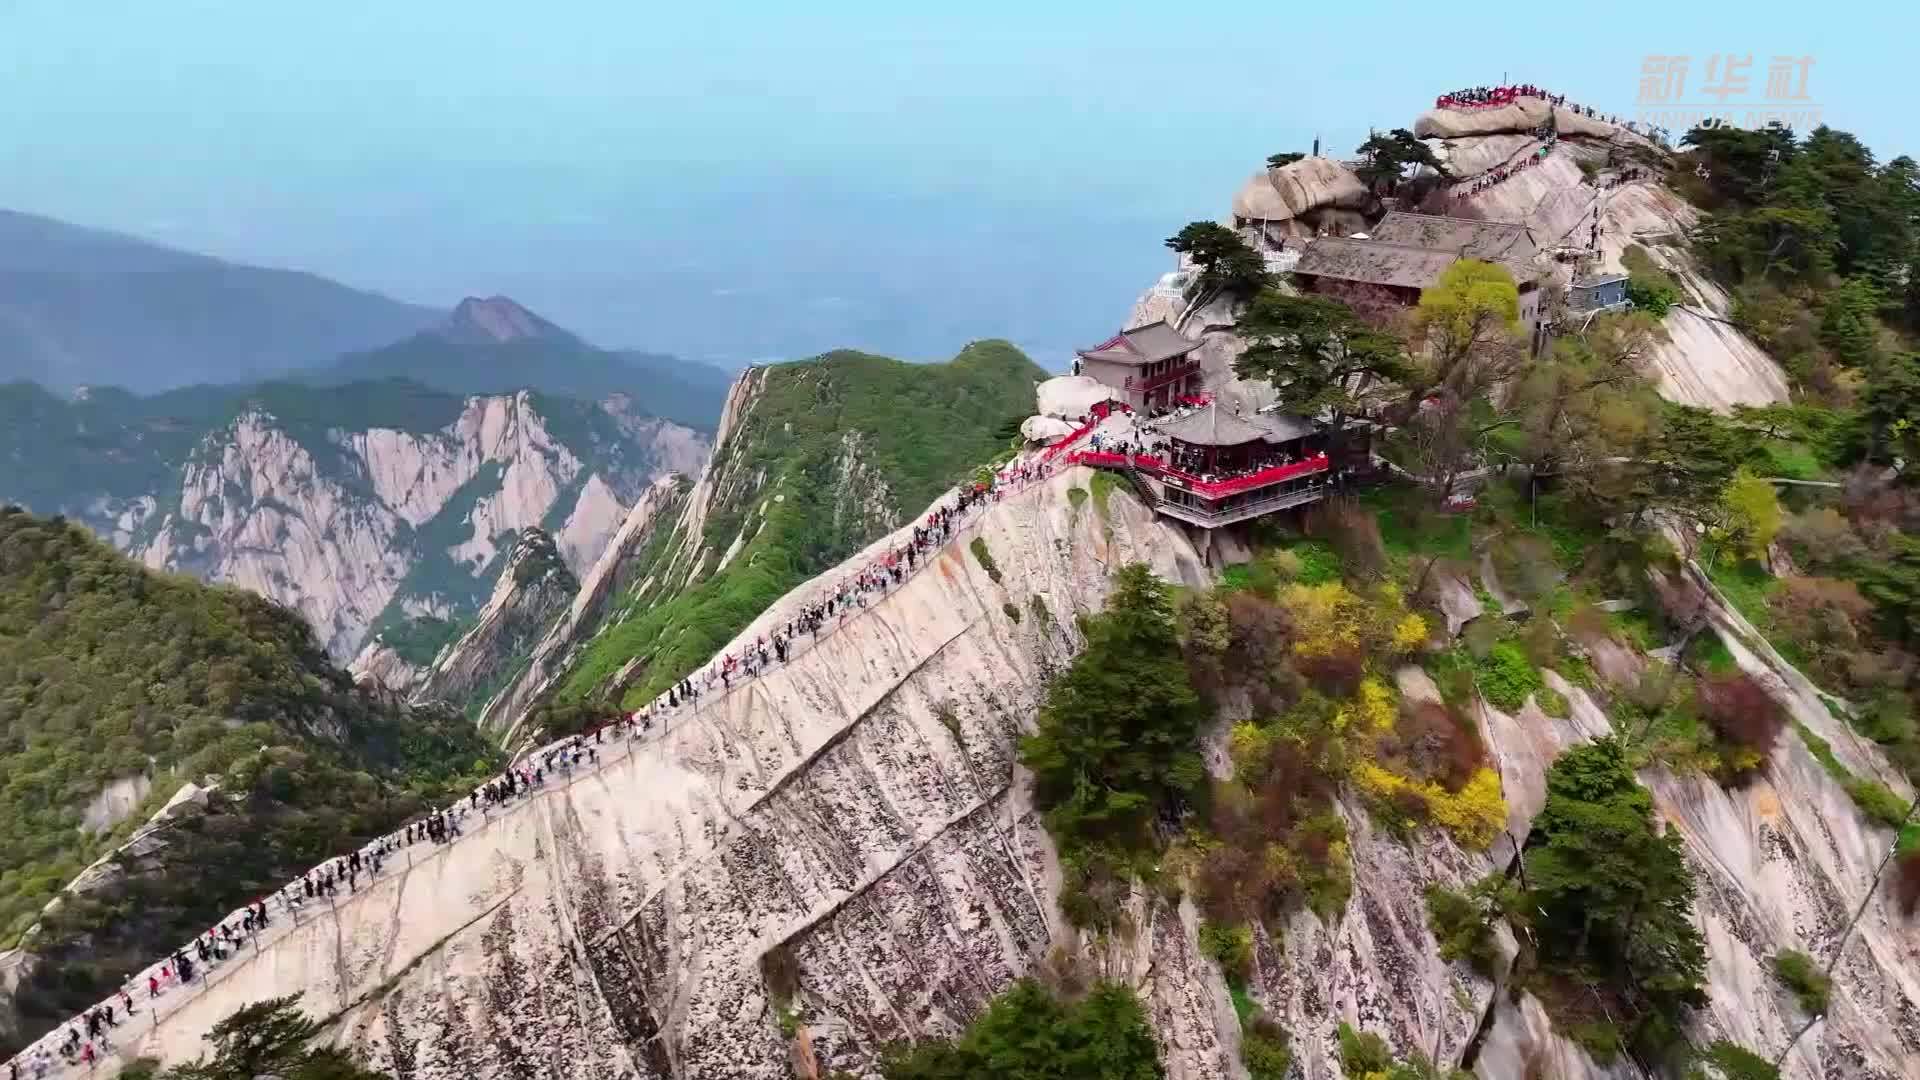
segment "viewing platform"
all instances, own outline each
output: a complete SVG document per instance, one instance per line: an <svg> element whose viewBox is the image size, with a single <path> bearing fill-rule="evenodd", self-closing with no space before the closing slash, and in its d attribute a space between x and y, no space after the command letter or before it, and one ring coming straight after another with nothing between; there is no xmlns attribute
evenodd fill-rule
<svg viewBox="0 0 1920 1080"><path fill-rule="evenodd" d="M1331 465L1318 426L1308 419L1278 412L1240 416L1210 403L1157 419L1144 419L1121 407L1096 409L1094 417L1044 454L1043 461L1063 455L1066 462L1121 472L1158 513L1205 529L1225 526L1316 501L1325 496ZM1075 449L1086 439L1086 449Z"/></svg>

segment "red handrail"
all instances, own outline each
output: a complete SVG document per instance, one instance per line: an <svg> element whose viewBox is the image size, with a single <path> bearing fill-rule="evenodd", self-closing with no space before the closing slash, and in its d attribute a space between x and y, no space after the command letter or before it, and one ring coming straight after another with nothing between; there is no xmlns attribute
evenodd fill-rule
<svg viewBox="0 0 1920 1080"><path fill-rule="evenodd" d="M1209 498L1219 498L1276 483L1299 476L1325 471L1329 466L1327 455L1322 453L1303 460L1265 469L1247 476L1209 483L1189 473L1170 467L1151 455L1132 455L1131 464L1136 468L1180 481L1184 488ZM1127 455L1107 452L1081 451L1070 456L1069 463L1101 467L1124 468L1130 463Z"/></svg>

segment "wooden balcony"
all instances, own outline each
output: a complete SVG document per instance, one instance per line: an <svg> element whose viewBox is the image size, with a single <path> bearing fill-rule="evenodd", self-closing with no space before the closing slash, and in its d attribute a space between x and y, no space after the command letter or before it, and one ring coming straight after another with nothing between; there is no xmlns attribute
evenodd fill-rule
<svg viewBox="0 0 1920 1080"><path fill-rule="evenodd" d="M1146 392L1174 383L1188 376L1198 374L1201 365L1196 361L1190 361L1155 376L1143 379L1132 376L1127 377L1124 383L1124 388L1131 391Z"/></svg>

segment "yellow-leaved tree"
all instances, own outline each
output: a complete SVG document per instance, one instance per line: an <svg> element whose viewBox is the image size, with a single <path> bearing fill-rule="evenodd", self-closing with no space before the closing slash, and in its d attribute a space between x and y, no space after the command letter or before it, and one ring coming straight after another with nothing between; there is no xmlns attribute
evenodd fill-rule
<svg viewBox="0 0 1920 1080"><path fill-rule="evenodd" d="M1294 653L1305 658L1324 657L1356 649L1360 646L1365 625L1366 606L1361 599L1339 581L1311 585L1293 584L1282 591L1281 600L1295 624Z"/></svg>
<svg viewBox="0 0 1920 1080"><path fill-rule="evenodd" d="M1744 557L1765 561L1770 545L1782 526L1783 514L1772 483L1743 467L1735 472L1722 494L1720 502L1721 520L1720 534L1723 541Z"/></svg>
<svg viewBox="0 0 1920 1080"><path fill-rule="evenodd" d="M1515 373L1526 355L1525 337L1520 320L1518 290L1511 273L1499 264L1463 258L1447 268L1431 288L1424 290L1414 314L1415 348L1409 351L1413 361L1401 408L1402 418L1413 416L1423 400L1442 391L1458 402L1482 398L1491 387Z"/></svg>

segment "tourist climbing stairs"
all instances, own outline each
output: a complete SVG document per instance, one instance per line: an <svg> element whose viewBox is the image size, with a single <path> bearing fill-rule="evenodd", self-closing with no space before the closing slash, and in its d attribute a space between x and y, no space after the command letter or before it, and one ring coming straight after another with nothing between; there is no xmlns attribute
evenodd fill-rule
<svg viewBox="0 0 1920 1080"><path fill-rule="evenodd" d="M1149 509L1155 509L1161 500L1147 479L1136 466L1133 454L1128 454L1125 459L1124 472Z"/></svg>

